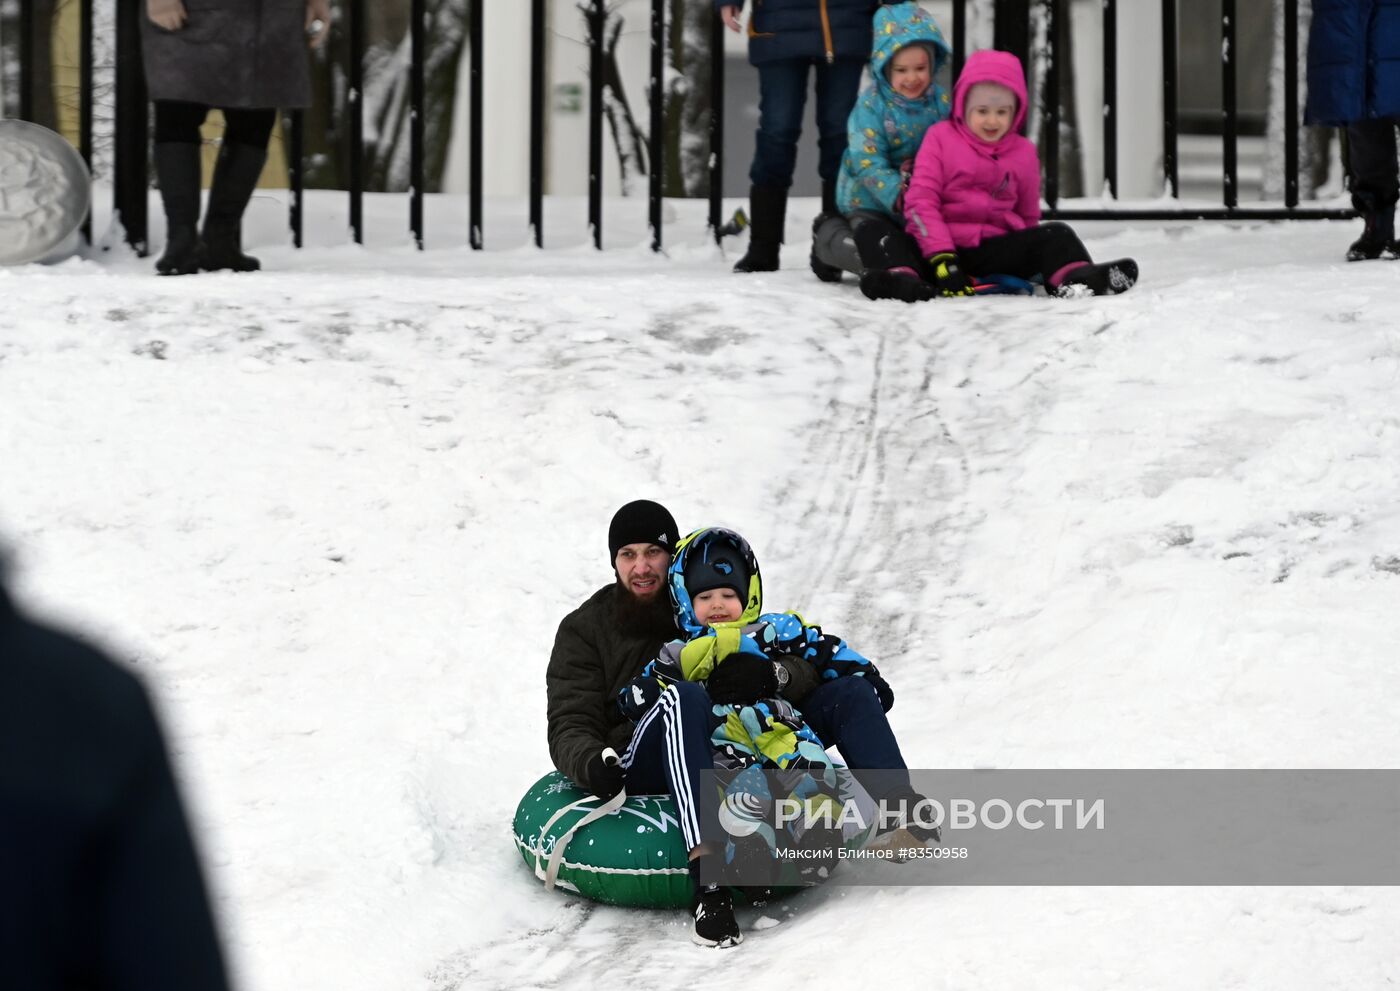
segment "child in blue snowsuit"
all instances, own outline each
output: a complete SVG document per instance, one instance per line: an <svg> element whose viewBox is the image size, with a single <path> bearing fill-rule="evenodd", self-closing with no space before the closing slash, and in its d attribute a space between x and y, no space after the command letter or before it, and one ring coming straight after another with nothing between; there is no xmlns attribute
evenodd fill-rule
<svg viewBox="0 0 1400 991"><path fill-rule="evenodd" d="M672 641L619 696L619 706L631 719L640 720L669 681L704 682L714 706L711 739L719 766L734 768L756 765L773 768L832 767L823 744L790 701L780 697L789 677L784 662L811 664L823 680L849 675L865 678L882 702L893 695L875 665L837 638L806 622L796 612L762 613L762 584L758 564L748 542L729 529L709 528L695 531L680 542L667 575L677 623L690 639Z"/></svg>
<svg viewBox="0 0 1400 991"><path fill-rule="evenodd" d="M883 245L885 237L905 238L902 202L917 151L927 130L950 114L948 91L934 80L951 53L933 17L912 2L879 8L874 17L874 39L869 68L873 83L862 95L848 120L848 143L837 184L837 202L841 215L821 216L814 227L813 271L825 281L840 281L842 271L876 273L862 279L862 288L870 298L886 298L884 273L891 265L891 257Z"/></svg>

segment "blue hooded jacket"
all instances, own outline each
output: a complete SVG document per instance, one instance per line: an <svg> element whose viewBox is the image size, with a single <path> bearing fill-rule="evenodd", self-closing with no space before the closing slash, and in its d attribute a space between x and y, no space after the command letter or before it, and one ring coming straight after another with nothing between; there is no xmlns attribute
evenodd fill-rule
<svg viewBox="0 0 1400 991"><path fill-rule="evenodd" d="M871 17L882 0L753 0L748 26L749 60L754 65L788 59L822 59L828 62L838 58L864 58L870 48ZM743 0L714 0L715 9L728 5L744 6Z"/></svg>
<svg viewBox="0 0 1400 991"><path fill-rule="evenodd" d="M1341 126L1351 122L1400 116L1400 0L1314 0L1307 56L1308 92L1305 122L1310 125Z"/></svg>
<svg viewBox="0 0 1400 991"><path fill-rule="evenodd" d="M901 188L901 165L914 159L927 129L950 114L950 99L944 87L933 82L920 98L911 100L896 93L886 73L892 58L909 45L923 45L930 51L932 76L936 76L951 52L932 16L911 1L878 9L874 19L874 42L869 64L873 84L861 95L848 121L848 142L837 184L837 205L844 214L860 209L879 211L894 217Z"/></svg>

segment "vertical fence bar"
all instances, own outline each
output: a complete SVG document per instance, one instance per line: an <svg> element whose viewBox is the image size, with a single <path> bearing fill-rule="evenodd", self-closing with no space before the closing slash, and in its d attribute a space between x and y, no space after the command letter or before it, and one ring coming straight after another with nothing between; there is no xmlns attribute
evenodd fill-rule
<svg viewBox="0 0 1400 991"><path fill-rule="evenodd" d="M529 221L535 246L543 248L544 135L544 120L546 92L545 47L545 23L546 13L545 0L532 0L531 31L531 81L529 122L530 140L529 163Z"/></svg>
<svg viewBox="0 0 1400 991"><path fill-rule="evenodd" d="M365 0L349 0L348 20L347 111L349 118L349 166L348 170L349 202L349 221L353 239L356 244L363 244L364 137L363 132L363 62L365 42Z"/></svg>
<svg viewBox="0 0 1400 991"><path fill-rule="evenodd" d="M1299 200L1299 179L1298 70L1298 0L1284 0L1283 7L1284 29L1285 94L1284 106L1285 148L1285 205L1290 208L1297 207Z"/></svg>
<svg viewBox="0 0 1400 991"><path fill-rule="evenodd" d="M142 257L147 253L148 115L145 83L141 67L139 40L139 18L145 4L120 3L116 5L116 41L113 193L115 219L122 225L127 243Z"/></svg>
<svg viewBox="0 0 1400 991"><path fill-rule="evenodd" d="M593 0L587 13L589 28L589 106L588 127L589 149L589 179L588 194L589 226L595 248L602 249L602 153L603 149L602 112L603 36L606 20L604 0Z"/></svg>
<svg viewBox="0 0 1400 991"><path fill-rule="evenodd" d="M1116 0L1103 0L1104 64L1103 68L1104 106L1103 110L1104 126L1104 168L1105 180L1112 198L1118 199L1117 120L1117 31Z"/></svg>
<svg viewBox="0 0 1400 991"><path fill-rule="evenodd" d="M1237 178L1237 131L1236 52L1236 9L1235 0L1222 0L1222 83L1223 105L1223 158L1224 162L1223 201L1226 208L1234 208L1238 201Z"/></svg>
<svg viewBox="0 0 1400 991"><path fill-rule="evenodd" d="M474 250L483 250L483 176L484 78L484 0L471 0L470 30L471 34L471 76L469 164L470 168L469 201L470 246Z"/></svg>
<svg viewBox="0 0 1400 991"><path fill-rule="evenodd" d="M426 0L411 0L410 49L410 190L409 217L410 229L416 248L421 251L424 246L423 214L424 174L425 52Z"/></svg>
<svg viewBox="0 0 1400 991"><path fill-rule="evenodd" d="M953 37L952 70L951 81L955 83L961 72L966 59L967 52L966 29L967 0L954 0L953 13Z"/></svg>
<svg viewBox="0 0 1400 991"><path fill-rule="evenodd" d="M80 77L79 92L79 150L91 173L93 162L93 94L94 78L93 55L93 0L81 0L80 7L81 22L79 48ZM92 244L92 212L90 207L88 214L83 220L81 232L86 243Z"/></svg>
<svg viewBox="0 0 1400 991"><path fill-rule="evenodd" d="M34 62L37 47L34 42L34 21L32 0L20 0L19 33L19 76L18 80L19 92L19 116L22 120L33 121L35 115L34 104Z"/></svg>
<svg viewBox="0 0 1400 991"><path fill-rule="evenodd" d="M710 150L709 171L709 226L717 244L721 241L723 185L725 65L725 26L717 10L711 14L711 81L709 135Z"/></svg>
<svg viewBox="0 0 1400 991"><path fill-rule="evenodd" d="M1045 56L1047 60L1045 109L1047 124L1044 131L1045 153L1045 199L1051 210L1057 205L1059 189L1059 131L1060 109L1060 72L1056 34L1060 20L1062 0L1044 0L1046 37Z"/></svg>
<svg viewBox="0 0 1400 991"><path fill-rule="evenodd" d="M1165 182L1172 198L1179 199L1178 118L1178 25L1176 0L1162 0L1163 71L1163 105L1164 126L1163 165Z"/></svg>
<svg viewBox="0 0 1400 991"><path fill-rule="evenodd" d="M663 245L663 202L665 115L664 73L667 42L665 30L665 12L666 0L652 0L651 21L651 51L649 173L650 226L653 252L661 252Z"/></svg>
<svg viewBox="0 0 1400 991"><path fill-rule="evenodd" d="M297 109L290 112L287 125L288 141L287 160L291 195L289 213L289 226L292 234L293 246L299 250L303 245L304 210L304 111ZM328 31L329 25L322 29Z"/></svg>

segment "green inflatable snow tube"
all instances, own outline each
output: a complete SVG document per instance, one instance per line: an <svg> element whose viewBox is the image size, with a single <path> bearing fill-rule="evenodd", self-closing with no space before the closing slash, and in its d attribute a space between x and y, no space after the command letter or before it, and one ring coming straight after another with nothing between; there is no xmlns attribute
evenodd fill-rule
<svg viewBox="0 0 1400 991"><path fill-rule="evenodd" d="M593 900L614 905L653 908L686 908L692 895L687 865L687 853L673 799L669 794L629 796L615 814L605 815L581 827L569 840L559 863L555 885ZM521 799L514 818L515 843L524 860L541 880L546 878L550 857L559 841L602 803L555 770L540 778Z"/></svg>

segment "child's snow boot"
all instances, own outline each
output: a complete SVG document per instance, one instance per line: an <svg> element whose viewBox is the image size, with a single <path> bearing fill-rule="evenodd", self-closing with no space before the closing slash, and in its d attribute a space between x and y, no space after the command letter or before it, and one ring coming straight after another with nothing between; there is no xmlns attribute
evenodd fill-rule
<svg viewBox="0 0 1400 991"><path fill-rule="evenodd" d="M1059 279L1055 287L1055 294L1062 297L1074 297L1086 295L1112 295L1128 291L1138 279L1138 266L1133 259L1125 258L1105 263L1083 263L1070 270Z"/></svg>
<svg viewBox="0 0 1400 991"><path fill-rule="evenodd" d="M700 880L701 861L716 854L705 854L690 861L690 874L695 893L692 902L694 925L692 940L698 945L723 948L735 946L744 940L734 914L732 896L727 888L718 884L702 884Z"/></svg>
<svg viewBox="0 0 1400 991"><path fill-rule="evenodd" d="M1394 258L1400 255L1400 247L1395 243L1394 228L1394 206L1362 214L1365 225L1361 237L1350 246L1346 256L1348 261L1372 260L1383 257Z"/></svg>
<svg viewBox="0 0 1400 991"><path fill-rule="evenodd" d="M909 303L929 301L938 296L936 288L924 280L914 269L902 266L890 269L874 269L866 271L861 277L860 286L864 295L871 300L893 299Z"/></svg>

